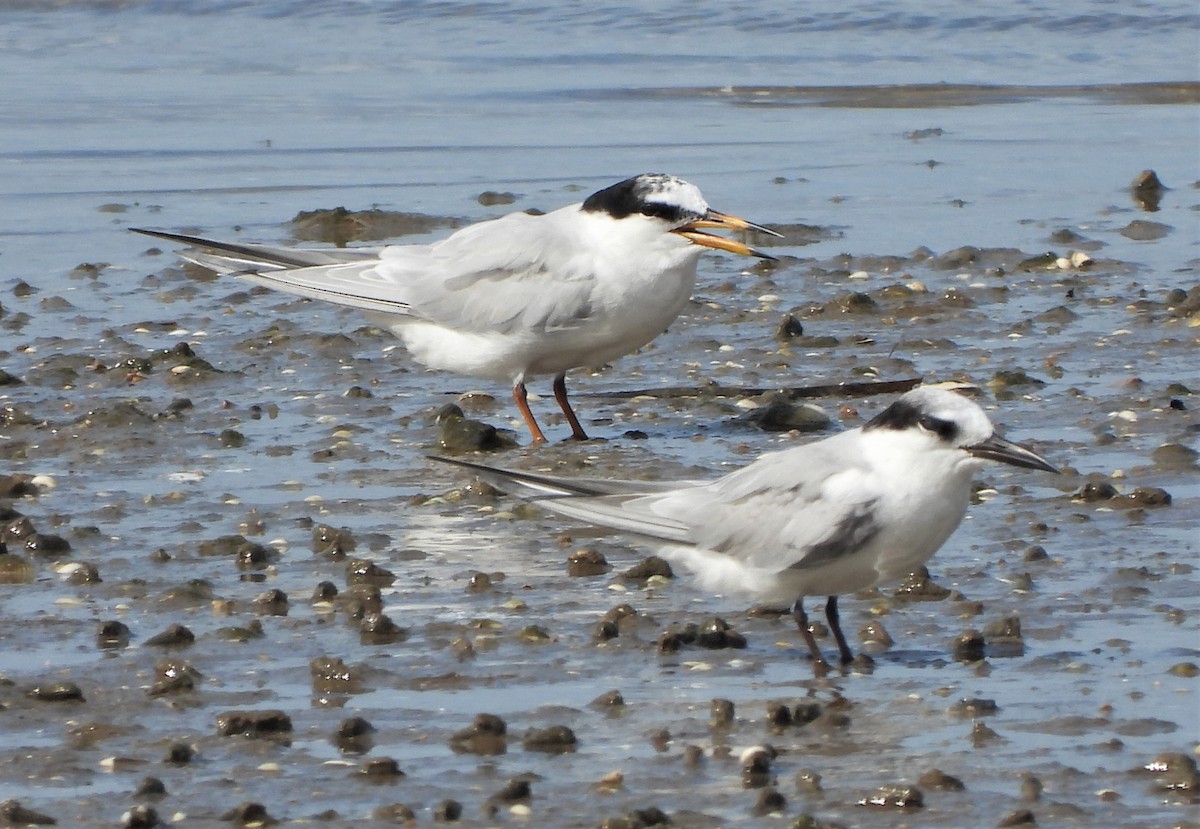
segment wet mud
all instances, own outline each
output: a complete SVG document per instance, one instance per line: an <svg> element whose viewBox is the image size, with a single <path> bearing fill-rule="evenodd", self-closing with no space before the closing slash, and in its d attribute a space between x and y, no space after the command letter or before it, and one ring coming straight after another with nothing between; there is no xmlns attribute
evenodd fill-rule
<svg viewBox="0 0 1200 829"><path fill-rule="evenodd" d="M129 270L86 263L66 277L75 294L44 289L34 274L4 288L0 418L0 718L0 825L305 825L778 826L1193 826L1196 812L1197 544L1200 285L1176 204L1161 232L1130 237L1130 214L1099 223L1046 222L1042 250L976 247L804 257L802 242L779 244L779 261L741 270L734 260L709 256L694 301L672 329L637 356L573 374L577 406L594 441L554 442L569 432L548 398L533 402L553 441L530 449L503 390L420 369L387 334L346 311L290 299L178 264L170 253L135 242ZM634 540L555 520L424 456L451 448L526 469L654 479L720 474L766 451L858 424L915 381L965 383L1013 438L1028 442L1066 471L1056 478L996 467L983 471L968 519L922 575L845 599L842 622L865 659L817 677L787 613L699 591ZM115 323L87 300L134 278L138 316ZM330 226L279 227L279 234L343 244L360 219L335 216ZM1158 245L1170 267L1151 270L1128 254L1130 244ZM812 614L819 643L833 644L819 613ZM1165 196L1188 204L1196 190L1178 188Z"/></svg>

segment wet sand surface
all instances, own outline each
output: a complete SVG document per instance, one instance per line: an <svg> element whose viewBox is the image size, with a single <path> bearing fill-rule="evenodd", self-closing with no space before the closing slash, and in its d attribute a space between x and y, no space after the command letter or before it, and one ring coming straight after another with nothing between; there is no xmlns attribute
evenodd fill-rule
<svg viewBox="0 0 1200 829"><path fill-rule="evenodd" d="M1200 283L1197 277L1196 83L1153 76L1124 85L1064 76L1040 93L1031 78L934 90L911 78L817 89L790 77L708 86L643 82L527 90L517 60L505 96L480 96L470 117L447 104L443 137L422 98L411 136L388 142L370 117L371 91L351 91L315 116L308 143L200 137L200 105L242 75L218 73L154 133L134 106L124 142L116 125L32 147L5 143L9 171L0 273L0 753L0 824L229 826L277 819L283 825L356 826L456 821L463 826L810 826L1196 826L1200 583L1197 573ZM570 474L656 478L720 475L763 453L863 423L910 380L969 382L995 422L1064 469L1062 476L989 466L965 523L930 563L930 579L844 598L842 625L872 661L817 678L790 617L697 589L686 575L629 576L655 549L551 518L425 457L447 451L437 413L451 402L521 445L482 456L495 464ZM659 167L697 182L714 206L778 228L785 239L754 238L778 263L706 255L694 300L673 327L640 353L572 377L573 398L593 441L572 444L543 377L530 384L550 445L530 448L504 388L421 369L391 337L348 310L291 299L189 266L126 227L147 226L266 243L425 241L506 210L555 208L627 175ZM333 123L355 111L365 134L347 141ZM1143 169L1153 167L1167 188L1130 188ZM562 119L555 134L531 132L546 110ZM29 126L36 136L64 135L48 115ZM806 398L800 390L843 383L855 389ZM330 222L293 215L345 206ZM810 404L827 423L799 428Z"/></svg>

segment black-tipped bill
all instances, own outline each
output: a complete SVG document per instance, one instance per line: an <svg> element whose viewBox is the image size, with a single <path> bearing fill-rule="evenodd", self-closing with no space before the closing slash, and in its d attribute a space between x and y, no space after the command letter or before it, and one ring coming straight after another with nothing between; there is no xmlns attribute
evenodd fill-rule
<svg viewBox="0 0 1200 829"><path fill-rule="evenodd" d="M773 260L776 258L756 250L741 242L705 232L700 228L711 228L758 232L777 237L782 237L779 233L741 218L710 209L704 217L690 222L672 231L687 238L695 244L739 254Z"/></svg>
<svg viewBox="0 0 1200 829"><path fill-rule="evenodd" d="M966 447L966 451L976 457L1020 467L1039 470L1058 474L1059 470L1041 456L1024 446L1007 440L997 435L994 435L988 439L973 446Z"/></svg>

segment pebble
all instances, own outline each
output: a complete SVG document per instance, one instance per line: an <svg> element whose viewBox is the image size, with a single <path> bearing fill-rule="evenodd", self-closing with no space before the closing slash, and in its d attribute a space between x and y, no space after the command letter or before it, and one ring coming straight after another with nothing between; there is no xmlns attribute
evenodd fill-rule
<svg viewBox="0 0 1200 829"><path fill-rule="evenodd" d="M612 569L603 554L593 548L584 548L571 553L567 559L567 572L570 577L592 577L606 574Z"/></svg>
<svg viewBox="0 0 1200 829"><path fill-rule="evenodd" d="M918 779L918 784L924 788L948 791L963 791L965 787L964 783L958 778L948 774L939 769L935 768L923 773Z"/></svg>
<svg viewBox="0 0 1200 829"><path fill-rule="evenodd" d="M371 813L373 819L384 823L408 826L415 825L417 819L415 811L409 806L405 804L396 803L377 807Z"/></svg>
<svg viewBox="0 0 1200 829"><path fill-rule="evenodd" d="M187 627L180 624L173 624L165 630L147 640L144 644L151 646L166 647L174 647L191 645L195 640L195 635Z"/></svg>
<svg viewBox="0 0 1200 829"><path fill-rule="evenodd" d="M785 811L787 807L787 801L785 796L773 788L761 789L752 810L752 814L758 816L779 814Z"/></svg>
<svg viewBox="0 0 1200 829"><path fill-rule="evenodd" d="M279 822L271 816L264 805L256 802L245 802L222 814L221 820L231 822L237 826L244 827L270 826Z"/></svg>
<svg viewBox="0 0 1200 829"><path fill-rule="evenodd" d="M394 758L380 756L367 759L356 772L376 782L389 782L403 778L407 776L400 768L398 763Z"/></svg>
<svg viewBox="0 0 1200 829"><path fill-rule="evenodd" d="M290 734L293 728L291 718L280 710L268 709L256 711L229 711L219 714L216 719L218 736L235 736L258 737Z"/></svg>
<svg viewBox="0 0 1200 829"><path fill-rule="evenodd" d="M710 709L709 725L713 728L728 728L734 723L735 715L735 707L733 702L727 699L719 698L711 700Z"/></svg>
<svg viewBox="0 0 1200 829"><path fill-rule="evenodd" d="M30 689L25 695L31 699L43 702L86 702L81 687L71 681L59 681L36 686Z"/></svg>
<svg viewBox="0 0 1200 829"><path fill-rule="evenodd" d="M360 642L365 645L383 645L403 641L408 637L409 633L408 629L399 626L386 614L375 612L365 614L359 625L359 634Z"/></svg>
<svg viewBox="0 0 1200 829"><path fill-rule="evenodd" d="M525 750L556 754L575 752L577 745L577 738L573 731L566 726L559 725L542 728L528 730L521 741Z"/></svg>
<svg viewBox="0 0 1200 829"><path fill-rule="evenodd" d="M457 822L462 816L463 808L461 803L452 799L445 799L438 803L433 810L432 817L434 822Z"/></svg>
<svg viewBox="0 0 1200 829"><path fill-rule="evenodd" d="M59 822L49 815L26 808L13 798L0 803L0 826L9 827L51 825L55 825Z"/></svg>
<svg viewBox="0 0 1200 829"><path fill-rule="evenodd" d="M468 753L484 756L493 756L503 754L507 751L507 725L503 719L493 714L482 713L475 716L470 726L455 733L450 739L450 746L455 752Z"/></svg>

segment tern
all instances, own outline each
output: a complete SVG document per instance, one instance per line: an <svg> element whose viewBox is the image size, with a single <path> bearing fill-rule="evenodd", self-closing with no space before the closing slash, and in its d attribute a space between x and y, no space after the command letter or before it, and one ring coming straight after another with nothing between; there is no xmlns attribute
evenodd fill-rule
<svg viewBox="0 0 1200 829"><path fill-rule="evenodd" d="M697 186L671 175L642 174L596 192L583 201L539 216L521 212L463 227L442 241L430 244L338 249L290 248L227 242L141 228L132 231L190 246L179 256L221 274L232 274L284 292L356 308L400 339L414 358L427 367L512 383L512 395L535 444L546 440L527 403L526 379L539 374L553 374L553 393L577 440L588 438L568 400L565 381L567 370L587 365L599 366L641 348L665 330L679 315L694 290L698 258L706 248L771 259L738 240L709 233L705 229L749 230L780 236L765 227L710 208Z"/></svg>
<svg viewBox="0 0 1200 829"><path fill-rule="evenodd" d="M1057 474L1058 470L1040 455L997 434L984 410L976 403L944 388L923 385L906 393L864 425L815 442L763 455L746 467L710 481L614 481L551 476L497 468L460 459L435 457L441 461L467 468L489 482L556 514L662 543L662 556L694 572L707 590L745 593L764 603L788 605L817 667L827 667L809 625L803 602L806 596L827 595L826 615L844 664L854 659L839 622L837 596L903 578L928 561L958 527L967 510L973 474L988 460Z"/></svg>

